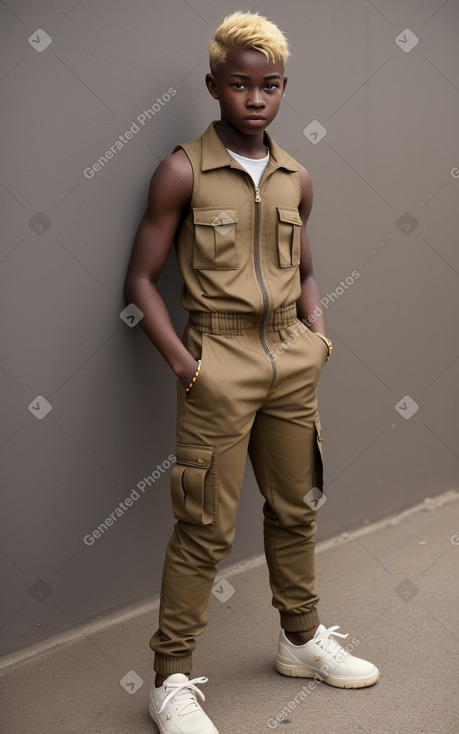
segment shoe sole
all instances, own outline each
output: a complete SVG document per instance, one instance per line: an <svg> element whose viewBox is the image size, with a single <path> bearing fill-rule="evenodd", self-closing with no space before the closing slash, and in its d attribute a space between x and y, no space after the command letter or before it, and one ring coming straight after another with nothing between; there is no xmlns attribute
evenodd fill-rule
<svg viewBox="0 0 459 734"><path fill-rule="evenodd" d="M158 716L152 703L151 701L148 708L150 716L156 725L160 734L167 734L167 733L162 726L159 720L158 721ZM213 730L211 734L219 734L218 730L214 726Z"/></svg>
<svg viewBox="0 0 459 734"><path fill-rule="evenodd" d="M277 655L275 665L278 672L283 675L291 677L304 678L320 678L320 680L332 686L342 688L361 688L373 685L379 680L379 673L378 669L372 677L363 679L349 679L328 675L305 664L298 663L287 658Z"/></svg>

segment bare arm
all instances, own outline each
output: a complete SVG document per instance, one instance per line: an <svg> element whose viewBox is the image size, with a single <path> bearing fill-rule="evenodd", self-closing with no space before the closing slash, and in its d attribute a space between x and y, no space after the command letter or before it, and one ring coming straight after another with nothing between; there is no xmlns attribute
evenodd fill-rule
<svg viewBox="0 0 459 734"><path fill-rule="evenodd" d="M313 198L312 186L309 174L302 166L299 166L299 172L302 194L302 198L299 209L301 218L303 223L301 234L301 258L300 263L301 295L297 302L298 315L300 319L306 319L313 314L316 306L321 313L310 325L311 331L319 332L325 336L326 332L324 313L320 303L321 295L317 284L314 277L311 250L306 230L306 226L312 206Z"/></svg>
<svg viewBox="0 0 459 734"><path fill-rule="evenodd" d="M145 314L140 323L141 327L166 360L183 385L187 385L197 368L197 363L182 343L173 326L167 307L157 289L157 281L167 261L173 242L174 236L184 208L190 201L193 184L193 175L191 165L185 153L180 150L162 161L153 175L149 189L148 205L140 223L135 239L125 282L125 297L128 303L132 302Z"/></svg>

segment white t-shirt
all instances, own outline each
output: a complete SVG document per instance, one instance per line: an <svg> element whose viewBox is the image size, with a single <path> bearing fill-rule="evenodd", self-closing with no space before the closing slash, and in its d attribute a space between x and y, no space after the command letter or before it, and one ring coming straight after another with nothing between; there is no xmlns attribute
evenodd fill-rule
<svg viewBox="0 0 459 734"><path fill-rule="evenodd" d="M227 150L234 159L244 167L246 171L250 174L256 187L258 187L260 180L269 160L269 153L264 157L260 159L247 158L232 151L227 148Z"/></svg>

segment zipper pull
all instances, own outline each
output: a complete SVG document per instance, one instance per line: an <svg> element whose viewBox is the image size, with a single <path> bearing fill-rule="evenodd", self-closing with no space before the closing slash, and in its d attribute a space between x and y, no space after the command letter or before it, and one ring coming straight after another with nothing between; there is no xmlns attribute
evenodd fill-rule
<svg viewBox="0 0 459 734"><path fill-rule="evenodd" d="M255 202L260 203L261 201L260 195L259 192L259 188L257 187L255 187Z"/></svg>

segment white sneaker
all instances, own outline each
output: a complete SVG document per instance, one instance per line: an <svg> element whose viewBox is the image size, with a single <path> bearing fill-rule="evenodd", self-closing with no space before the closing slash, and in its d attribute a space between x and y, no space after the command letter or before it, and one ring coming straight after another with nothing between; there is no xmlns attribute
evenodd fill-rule
<svg viewBox="0 0 459 734"><path fill-rule="evenodd" d="M202 709L196 698L196 693L204 701L204 695L195 684L205 683L208 679L204 677L189 680L186 675L180 673L171 675L166 679L161 687L152 689L149 707L149 713L157 725L161 734L218 734L217 730L211 721Z"/></svg>
<svg viewBox="0 0 459 734"><path fill-rule="evenodd" d="M281 674L293 677L302 677L319 679L333 686L345 688L358 688L373 685L379 679L379 670L371 663L356 657L332 639L331 635L343 638L348 636L335 631L340 628L336 625L326 629L324 625L319 625L313 639L303 645L294 645L287 638L283 630L281 630L276 661L276 668ZM353 649L356 645L347 645Z"/></svg>

